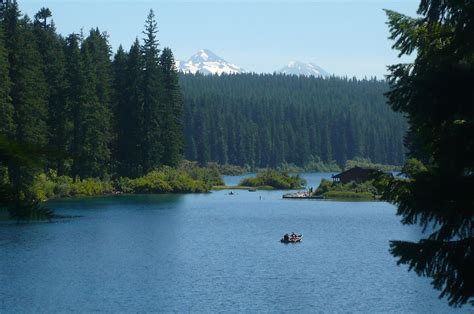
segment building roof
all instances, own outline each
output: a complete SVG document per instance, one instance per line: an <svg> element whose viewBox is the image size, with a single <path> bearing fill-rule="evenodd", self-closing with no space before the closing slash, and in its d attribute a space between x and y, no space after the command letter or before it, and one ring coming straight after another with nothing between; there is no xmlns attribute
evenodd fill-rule
<svg viewBox="0 0 474 314"><path fill-rule="evenodd" d="M332 178L338 178L341 176L348 174L352 172L371 173L380 172L379 170L371 168L359 167L357 166L342 172L336 175L333 175Z"/></svg>

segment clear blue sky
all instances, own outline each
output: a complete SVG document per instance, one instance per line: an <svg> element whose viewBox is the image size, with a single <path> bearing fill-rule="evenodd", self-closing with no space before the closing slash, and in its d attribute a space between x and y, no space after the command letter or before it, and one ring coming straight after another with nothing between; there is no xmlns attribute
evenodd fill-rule
<svg viewBox="0 0 474 314"><path fill-rule="evenodd" d="M200 49L207 48L223 58L248 70L258 72L273 72L293 60L315 63L331 73L343 76L377 76L381 78L386 72L386 65L398 62L397 53L391 49L392 42L387 39L389 34L385 14L382 9L390 9L414 16L419 2L415 0L386 0L278 1L257 0L231 1L224 0L216 1L173 1L157 0L153 1L95 0L72 1L68 0L55 1L19 0L20 9L32 17L43 6L51 8L58 31L64 35L96 27L110 34L110 43L115 51L121 43L127 50L137 35L141 39L145 17L151 7L156 12L159 29L159 39L162 47L171 47L177 59L185 60Z"/></svg>

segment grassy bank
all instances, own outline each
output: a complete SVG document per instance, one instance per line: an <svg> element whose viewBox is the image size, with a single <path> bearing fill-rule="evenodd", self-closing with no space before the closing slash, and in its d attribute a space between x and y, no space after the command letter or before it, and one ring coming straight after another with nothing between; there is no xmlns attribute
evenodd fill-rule
<svg viewBox="0 0 474 314"><path fill-rule="evenodd" d="M376 198L375 197L372 193L368 192L363 192L343 191L331 191L327 192L323 195L325 199L346 200L373 200Z"/></svg>

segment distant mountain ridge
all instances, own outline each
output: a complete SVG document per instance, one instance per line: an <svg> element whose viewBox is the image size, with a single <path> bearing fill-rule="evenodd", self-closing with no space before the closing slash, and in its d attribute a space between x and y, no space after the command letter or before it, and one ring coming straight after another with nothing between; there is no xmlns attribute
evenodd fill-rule
<svg viewBox="0 0 474 314"><path fill-rule="evenodd" d="M211 51L207 49L202 49L192 56L186 61L176 61L176 66L179 71L186 73L190 73L194 74L198 72L204 74L236 74L245 72L242 68L234 64L228 62L222 58L218 56Z"/></svg>
<svg viewBox="0 0 474 314"><path fill-rule="evenodd" d="M194 74L198 73L209 75L220 74L238 74L247 72L241 67L225 60L208 49L201 49L186 61L176 61L176 67L180 72ZM304 76L328 77L331 75L322 68L313 63L308 63L297 61L290 61L287 65L275 72L280 74Z"/></svg>
<svg viewBox="0 0 474 314"><path fill-rule="evenodd" d="M291 75L313 76L318 77L329 77L330 75L329 73L317 65L313 63L306 63L298 61L290 61L288 64L276 72L278 73Z"/></svg>

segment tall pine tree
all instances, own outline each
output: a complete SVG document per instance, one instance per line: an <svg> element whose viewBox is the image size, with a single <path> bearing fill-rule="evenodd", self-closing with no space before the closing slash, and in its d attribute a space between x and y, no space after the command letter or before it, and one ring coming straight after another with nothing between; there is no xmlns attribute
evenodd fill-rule
<svg viewBox="0 0 474 314"><path fill-rule="evenodd" d="M143 153L142 140L144 115L143 112L143 58L141 52L140 44L137 38L132 46L128 54L119 49L114 61L115 77L116 101L117 147L116 153L117 163L117 171L120 176L133 177L137 177L143 175Z"/></svg>
<svg viewBox="0 0 474 314"><path fill-rule="evenodd" d="M10 65L10 78L14 88L11 89L11 97L14 108L13 121L15 128L13 139L24 147L34 147L40 149L47 145L47 88L43 72L42 59L37 47L32 24L27 16L19 20L20 14L16 2L11 2L7 8L5 14L5 23L7 31L7 36L6 40ZM14 164L9 168L12 183L15 191L22 197L29 198L28 189L32 182L36 173L34 169Z"/></svg>
<svg viewBox="0 0 474 314"><path fill-rule="evenodd" d="M12 138L15 130L13 120L14 109L11 101L10 92L11 84L9 76L9 67L7 49L6 51L4 40L3 23L0 15L0 135L3 139ZM0 161L0 186L7 184L8 180L7 163Z"/></svg>
<svg viewBox="0 0 474 314"><path fill-rule="evenodd" d="M2 20L0 20L0 134L7 137L11 137L14 133L13 114L13 108L12 101L10 95L11 84L9 74L9 67L8 56L7 51L5 46L4 35Z"/></svg>
<svg viewBox="0 0 474 314"><path fill-rule="evenodd" d="M163 151L162 164L170 166L177 166L182 157L184 143L183 134L183 113L181 93L179 84L177 71L175 67L175 61L171 49L167 48L164 48L160 60L160 65L162 70L163 92L162 100L163 108L163 123L161 127L162 131L162 139Z"/></svg>
<svg viewBox="0 0 474 314"><path fill-rule="evenodd" d="M127 72L127 62L128 56L121 45L120 45L114 57L114 60L112 65L113 69L113 117L114 143L112 151L116 159L115 169L122 175L128 176L125 173L128 168L126 161L128 149L128 143L127 139L129 134L127 116L128 118L128 99L126 90L128 85Z"/></svg>
<svg viewBox="0 0 474 314"><path fill-rule="evenodd" d="M143 132L142 136L143 166L145 173L159 166L163 157L164 147L161 141L163 137L162 131L164 114L163 101L163 95L162 72L159 62L159 44L157 38L158 29L153 10L150 10L145 25L145 35L144 42L142 49L144 63L143 84Z"/></svg>
<svg viewBox="0 0 474 314"><path fill-rule="evenodd" d="M47 19L52 16L51 11L46 8L42 8L35 16L34 31L39 51L42 57L43 70L47 85L48 117L47 123L48 129L48 142L54 153L49 156L50 161L49 166L57 170L59 175L65 174L66 170L65 159L68 146L69 138L68 139L70 124L66 106L64 77L65 75L64 55L62 39L57 34L53 22L48 24Z"/></svg>
<svg viewBox="0 0 474 314"><path fill-rule="evenodd" d="M111 155L110 151L111 137L111 91L112 77L110 55L110 48L108 42L107 35L101 32L97 29L92 29L89 35L84 41L81 48L83 62L87 86L86 111L82 123L84 137L81 145L85 164L80 172L80 177L98 177L103 178L110 173L110 161Z"/></svg>
<svg viewBox="0 0 474 314"><path fill-rule="evenodd" d="M68 151L72 161L71 175L75 178L82 175L82 170L85 166L85 157L83 151L83 142L85 134L84 127L86 112L86 105L88 101L88 86L84 63L80 49L80 37L76 34L72 34L66 37L64 51L66 63L65 62L66 104L72 125L71 143Z"/></svg>

